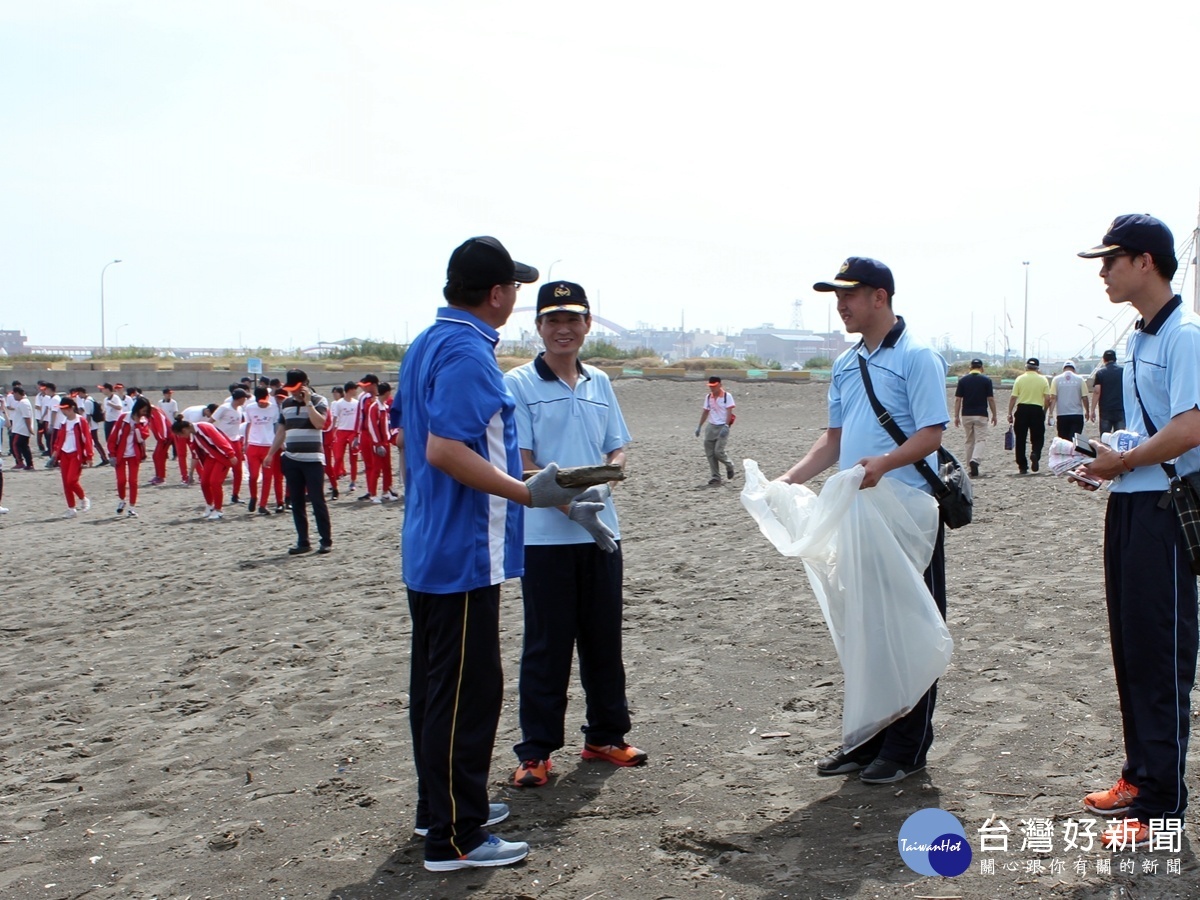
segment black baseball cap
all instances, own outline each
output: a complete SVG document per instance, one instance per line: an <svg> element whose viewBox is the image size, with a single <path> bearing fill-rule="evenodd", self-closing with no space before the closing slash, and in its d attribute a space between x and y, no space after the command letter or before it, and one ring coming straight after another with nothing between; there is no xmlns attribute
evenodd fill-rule
<svg viewBox="0 0 1200 900"><path fill-rule="evenodd" d="M539 274L536 268L514 261L508 252L498 240L489 236L480 236L468 239L451 254L447 270L448 285L458 282L465 289L486 289L495 285L514 282L531 283L538 281Z"/></svg>
<svg viewBox="0 0 1200 900"><path fill-rule="evenodd" d="M553 312L564 312L590 315L590 306L584 290L579 284L563 281L544 284L539 290L537 301L537 316Z"/></svg>
<svg viewBox="0 0 1200 900"><path fill-rule="evenodd" d="M1104 351L1102 355L1102 359L1106 362L1111 362L1117 360L1117 355L1115 350L1110 349Z"/></svg>
<svg viewBox="0 0 1200 900"><path fill-rule="evenodd" d="M1035 357L1027 358L1026 365L1027 368L1035 369L1040 367L1040 363L1039 359Z"/></svg>
<svg viewBox="0 0 1200 900"><path fill-rule="evenodd" d="M1115 256L1131 252L1175 257L1174 238L1168 227L1160 220L1146 214L1128 214L1115 217L1099 246L1078 253L1078 257L1091 258Z"/></svg>
<svg viewBox="0 0 1200 900"><path fill-rule="evenodd" d="M970 366L973 368L978 368L983 366L983 360L976 358L970 361Z"/></svg>
<svg viewBox="0 0 1200 900"><path fill-rule="evenodd" d="M285 375L284 383L284 390L291 392L297 390L301 387L308 381L308 374L303 370L296 369L294 370L288 370Z"/></svg>
<svg viewBox="0 0 1200 900"><path fill-rule="evenodd" d="M883 263L871 258L859 257L851 257L845 260L835 278L826 282L819 282L813 285L813 290L821 292L830 292L840 289L852 289L862 285L886 290L889 295L894 294L894 280L891 270Z"/></svg>

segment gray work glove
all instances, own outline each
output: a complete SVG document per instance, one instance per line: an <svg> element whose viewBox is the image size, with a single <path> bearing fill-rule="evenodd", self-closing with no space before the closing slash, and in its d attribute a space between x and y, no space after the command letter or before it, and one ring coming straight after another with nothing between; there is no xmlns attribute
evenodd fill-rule
<svg viewBox="0 0 1200 900"><path fill-rule="evenodd" d="M617 549L614 533L598 516L605 508L605 500L609 493L606 484L589 488L572 500L567 512L568 518L582 526L592 537L597 545L606 552L611 553Z"/></svg>
<svg viewBox="0 0 1200 900"><path fill-rule="evenodd" d="M696 437L700 437L701 431L701 429L699 425L695 431L695 435Z"/></svg>
<svg viewBox="0 0 1200 900"><path fill-rule="evenodd" d="M556 477L559 470L557 463L551 462L526 482L530 495L530 508L548 508L566 505L582 492L582 488L565 488L557 484Z"/></svg>

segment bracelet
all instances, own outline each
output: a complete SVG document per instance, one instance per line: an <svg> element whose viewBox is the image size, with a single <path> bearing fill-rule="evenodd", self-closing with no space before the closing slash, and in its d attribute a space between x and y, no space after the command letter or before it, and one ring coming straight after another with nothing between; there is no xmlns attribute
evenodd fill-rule
<svg viewBox="0 0 1200 900"><path fill-rule="evenodd" d="M1129 451L1122 451L1119 456L1120 456L1120 460L1124 468L1128 471L1133 471L1134 467L1129 464L1126 459L1126 453Z"/></svg>

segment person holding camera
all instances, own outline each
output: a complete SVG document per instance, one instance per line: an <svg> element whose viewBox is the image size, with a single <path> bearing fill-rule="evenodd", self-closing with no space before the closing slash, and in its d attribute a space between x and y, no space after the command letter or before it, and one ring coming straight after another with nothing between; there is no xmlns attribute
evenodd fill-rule
<svg viewBox="0 0 1200 900"><path fill-rule="evenodd" d="M325 399L311 390L306 372L296 369L287 371L283 389L288 395L280 407L280 420L274 441L264 461L264 467L270 469L277 455L290 500L293 521L297 534L297 544L288 550L289 556L307 553L313 549L310 540L306 501L311 504L319 538L318 554L331 553L333 540L330 518L324 494L325 463L323 433L328 405Z"/></svg>

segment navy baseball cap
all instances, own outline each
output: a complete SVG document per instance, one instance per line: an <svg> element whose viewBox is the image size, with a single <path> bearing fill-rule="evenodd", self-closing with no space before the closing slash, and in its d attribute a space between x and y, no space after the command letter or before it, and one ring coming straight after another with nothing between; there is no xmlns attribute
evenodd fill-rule
<svg viewBox="0 0 1200 900"><path fill-rule="evenodd" d="M486 289L498 284L513 283L532 283L538 280L539 274L537 269L522 263L514 262L509 253L496 238L488 236L472 237L455 249L450 258L447 271L447 283L460 282L465 289Z"/></svg>
<svg viewBox="0 0 1200 900"><path fill-rule="evenodd" d="M851 289L864 285L874 288L884 288L890 296L894 293L894 280L891 270L884 264L874 259L861 257L849 257L842 265L836 277L829 282L819 282L813 285L813 290L821 292L830 292L840 289Z"/></svg>
<svg viewBox="0 0 1200 900"><path fill-rule="evenodd" d="M570 282L560 281L543 285L539 290L537 301L537 316L553 312L565 312L583 315L590 315L590 306L584 290L580 285Z"/></svg>
<svg viewBox="0 0 1200 900"><path fill-rule="evenodd" d="M1145 214L1128 214L1119 216L1112 222L1100 245L1078 253L1078 257L1091 258L1115 256L1131 252L1175 256L1174 239L1170 230L1161 220Z"/></svg>

